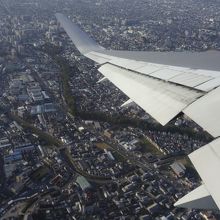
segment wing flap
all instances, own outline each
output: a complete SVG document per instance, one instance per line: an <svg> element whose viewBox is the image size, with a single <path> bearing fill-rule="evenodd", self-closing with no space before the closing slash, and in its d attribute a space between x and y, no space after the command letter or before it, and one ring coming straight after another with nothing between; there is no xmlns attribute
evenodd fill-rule
<svg viewBox="0 0 220 220"><path fill-rule="evenodd" d="M215 78L206 82L202 84L197 86L196 89L197 89L208 92L217 87L220 85L220 77L216 78Z"/></svg>
<svg viewBox="0 0 220 220"><path fill-rule="evenodd" d="M184 108L198 98L202 94L197 91L192 90L181 86L174 85L168 82L136 73L107 63L99 68L99 71L130 98L132 100L142 108L163 125L164 125L183 110Z"/></svg>
<svg viewBox="0 0 220 220"><path fill-rule="evenodd" d="M176 201L175 206L180 207L188 208L209 209L213 209L217 210L220 209L220 190L219 185L220 175L219 171L220 163L220 138L217 139L190 154L189 157L203 181L203 185L202 185L182 198L177 202Z"/></svg>
<svg viewBox="0 0 220 220"><path fill-rule="evenodd" d="M208 76L200 75L194 73L188 72L179 72L181 73L177 75L170 79L168 80L171 82L173 82L190 87L195 87L199 85L212 79L212 78Z"/></svg>
<svg viewBox="0 0 220 220"><path fill-rule="evenodd" d="M210 143L199 149L190 154L189 157L192 162L197 170L206 187L207 190L213 198L217 206L220 208L220 190L219 185L220 175L219 171L220 163L220 138L219 138L217 139L216 139Z"/></svg>
<svg viewBox="0 0 220 220"><path fill-rule="evenodd" d="M177 201L174 205L174 206L179 207L193 209L191 208L200 209L210 209L217 210L218 208L212 197L207 190L205 186L206 185L202 185L200 186L183 197Z"/></svg>
<svg viewBox="0 0 220 220"><path fill-rule="evenodd" d="M220 87L218 87L205 95L184 109L183 112L198 124L208 132L214 137L216 137L220 136L220 128L219 124L220 120Z"/></svg>

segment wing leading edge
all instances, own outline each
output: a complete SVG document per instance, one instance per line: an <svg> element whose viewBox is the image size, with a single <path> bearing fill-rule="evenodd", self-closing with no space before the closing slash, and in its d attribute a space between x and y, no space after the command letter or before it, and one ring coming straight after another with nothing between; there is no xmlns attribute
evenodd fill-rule
<svg viewBox="0 0 220 220"><path fill-rule="evenodd" d="M138 52L107 50L100 46L85 33L62 14L56 14L56 18L69 36L75 45L82 54L100 65L99 71L105 76L99 82L108 79L130 98L124 105L128 103L136 103L159 122L164 125L181 112L183 112L216 138L220 136L220 127L218 123L220 120L220 61L220 53L216 51L212 51L201 53L179 52L178 53L172 52L167 53L159 52ZM215 175L210 175L210 173L217 172L220 166L220 153L216 154L217 146L220 142L217 138L215 142L211 143L190 154L189 156L199 173L204 183L204 184L187 195L177 202L175 205L188 208L213 209L220 209L220 193L220 189L217 185L220 177ZM211 182L217 183L212 186ZM208 159L207 154L212 160Z"/></svg>

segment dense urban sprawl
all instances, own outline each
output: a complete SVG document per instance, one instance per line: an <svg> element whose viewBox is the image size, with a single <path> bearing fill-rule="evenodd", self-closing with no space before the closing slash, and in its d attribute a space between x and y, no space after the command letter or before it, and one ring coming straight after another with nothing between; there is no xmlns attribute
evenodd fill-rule
<svg viewBox="0 0 220 220"><path fill-rule="evenodd" d="M192 121L183 115L171 121L167 126L163 127L136 105L122 106L129 98L108 81L98 82L102 77L94 63L86 58L81 56L57 22L54 15L57 11L68 15L103 46L110 49L127 50L180 51L185 50L200 51L220 48L220 5L219 1L191 0L160 0L156 1L146 0L89 0L85 1L65 0L29 0L1 0L0 9L0 170L0 219L106 219L123 220L127 219L154 220L189 220L218 219L218 215L209 211L179 209L173 206L178 199L199 185L201 181L186 155L209 142L212 138Z"/></svg>

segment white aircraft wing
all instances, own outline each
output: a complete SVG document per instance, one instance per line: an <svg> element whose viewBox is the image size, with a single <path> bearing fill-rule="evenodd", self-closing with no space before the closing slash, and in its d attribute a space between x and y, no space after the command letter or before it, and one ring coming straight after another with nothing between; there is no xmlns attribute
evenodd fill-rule
<svg viewBox="0 0 220 220"><path fill-rule="evenodd" d="M220 186L219 188L220 175L219 171L220 165L220 138L217 139L190 154L189 157L192 162L197 170L203 181L203 185L188 194L179 200L175 205L181 207L193 208L208 209L220 209Z"/></svg>
<svg viewBox="0 0 220 220"><path fill-rule="evenodd" d="M100 46L76 25L62 14L56 14L57 19L71 39L78 50L85 56L94 61L100 66L99 70L105 77L98 82L108 79L130 98L124 105L134 102L142 108L161 124L165 125L182 111L214 137L220 136L220 80L220 53L217 51L210 51L198 53L196 52L149 52L125 51L107 50ZM215 196L213 198L213 192L208 188L201 187L189 198L194 198L200 194L202 199L207 193L214 199L214 203L220 208ZM199 173L204 181L204 186L206 187L207 178L205 178L207 171ZM209 161L207 166L211 168L215 161ZM213 182L217 180L214 175L210 177ZM202 207L202 204L196 208ZM193 163L197 163L192 159Z"/></svg>

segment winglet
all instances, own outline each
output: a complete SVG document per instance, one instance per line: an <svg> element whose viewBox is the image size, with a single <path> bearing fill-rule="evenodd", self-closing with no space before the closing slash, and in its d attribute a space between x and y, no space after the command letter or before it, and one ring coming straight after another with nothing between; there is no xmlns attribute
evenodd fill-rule
<svg viewBox="0 0 220 220"><path fill-rule="evenodd" d="M105 49L99 45L91 38L84 32L75 24L69 19L67 17L60 13L56 13L55 15L57 19L60 24L64 29L73 42L74 44L81 53L84 54L88 53L92 51L102 51Z"/></svg>

